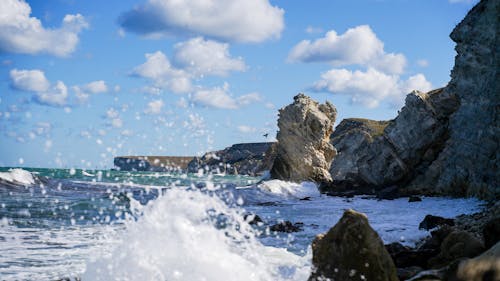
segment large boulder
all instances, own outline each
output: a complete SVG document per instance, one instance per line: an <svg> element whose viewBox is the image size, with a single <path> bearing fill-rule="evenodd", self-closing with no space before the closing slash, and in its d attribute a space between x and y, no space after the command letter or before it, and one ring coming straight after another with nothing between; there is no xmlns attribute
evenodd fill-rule
<svg viewBox="0 0 500 281"><path fill-rule="evenodd" d="M462 281L473 281L496 280L500 280L500 241L487 251L475 258L463 261L460 264L457 271L457 280Z"/></svg>
<svg viewBox="0 0 500 281"><path fill-rule="evenodd" d="M324 235L318 235L312 244L313 254L313 272L308 280L323 280L328 277L332 280L367 280L394 281L398 280L395 266L381 239L375 231L370 227L366 215L352 210L347 210L337 224Z"/></svg>
<svg viewBox="0 0 500 281"><path fill-rule="evenodd" d="M441 251L436 257L429 259L429 266L433 268L439 268L461 258L470 258L474 257L478 255L484 251L484 247L480 240L475 237L470 233L465 231L453 231L445 238L441 245Z"/></svg>
<svg viewBox="0 0 500 281"><path fill-rule="evenodd" d="M318 182L328 182L332 180L329 171L331 160L335 156L336 152L334 148L330 143L330 136L333 131L333 126L336 116L336 108L328 102L321 104L302 94L298 94L294 99L293 103L281 109L280 108L278 123L279 131L277 135L277 154L271 170L271 178L292 181L296 181L310 180Z"/></svg>
<svg viewBox="0 0 500 281"><path fill-rule="evenodd" d="M201 169L205 172L235 174L241 174L254 176L261 175L265 172L270 170L275 156L275 148L276 144L272 142L264 142L262 143L247 143L235 144L222 150L209 152L200 157L194 157L187 166L187 171L191 173L196 173Z"/></svg>

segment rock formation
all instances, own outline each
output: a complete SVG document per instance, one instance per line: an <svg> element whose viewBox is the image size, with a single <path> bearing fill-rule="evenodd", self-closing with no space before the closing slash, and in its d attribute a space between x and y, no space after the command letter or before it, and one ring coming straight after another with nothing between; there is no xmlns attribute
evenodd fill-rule
<svg viewBox="0 0 500 281"><path fill-rule="evenodd" d="M500 198L500 174L499 170L500 150L500 78L498 72L500 68L500 53L498 37L500 28L499 23L500 0L483 0L474 7L451 34L451 39L457 43L456 48L457 54L454 67L451 74L452 78L445 91L455 93L460 103L458 109L449 117L449 137L437 160L432 163L428 169L414 180L408 189L412 191L429 191L448 194L475 196L483 198Z"/></svg>
<svg viewBox="0 0 500 281"><path fill-rule="evenodd" d="M377 233L371 228L365 215L351 210L347 210L337 224L324 235L318 235L313 242L313 264L314 268L309 280L325 280L322 278L329 278L332 280L369 280L392 281L398 280L395 266Z"/></svg>
<svg viewBox="0 0 500 281"><path fill-rule="evenodd" d="M254 176L261 175L266 171L270 171L275 155L275 143L269 142L262 143L245 143L232 145L232 146L222 150L207 153L201 157L194 157L187 167L187 171L193 173L197 173L199 169L203 169L205 172L235 174L242 174Z"/></svg>
<svg viewBox="0 0 500 281"><path fill-rule="evenodd" d="M399 192L407 194L450 195L459 196L475 196L487 199L498 199L500 195L500 175L499 170L500 148L500 94L498 69L500 69L498 35L499 10L500 2L496 0L483 0L473 8L462 22L452 32L451 37L456 43L457 54L451 80L447 87L426 93L414 91L406 97L405 105L395 119L385 123L368 120L360 122L342 121L332 136L332 142L338 153L332 162L330 170L332 183L322 185L323 189L332 193L353 190L364 193L376 192L390 186L399 187Z"/></svg>
<svg viewBox="0 0 500 281"><path fill-rule="evenodd" d="M334 106L328 102L324 104L320 104L303 94L298 94L294 99L293 103L279 110L278 124L279 130L277 137L278 142L277 149L277 154L271 170L271 178L294 181L310 180L320 182L329 182L331 179L329 172L330 163L336 152L329 140L332 132L336 116L336 110Z"/></svg>

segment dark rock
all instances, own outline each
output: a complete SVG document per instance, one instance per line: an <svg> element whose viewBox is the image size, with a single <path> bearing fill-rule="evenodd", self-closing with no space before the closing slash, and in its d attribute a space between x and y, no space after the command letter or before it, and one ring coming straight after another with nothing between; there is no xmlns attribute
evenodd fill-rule
<svg viewBox="0 0 500 281"><path fill-rule="evenodd" d="M469 258L474 257L478 255L484 251L484 247L482 243L470 233L463 231L453 231L444 239L442 243L440 249L440 253L436 257L429 259L428 263L431 268L439 268L444 266L448 264L461 258Z"/></svg>
<svg viewBox="0 0 500 281"><path fill-rule="evenodd" d="M410 266L412 267L401 268L397 268L397 275L400 281L401 280L407 280L414 276L420 272L424 270L423 269L417 266Z"/></svg>
<svg viewBox="0 0 500 281"><path fill-rule="evenodd" d="M297 232L301 231L303 226L303 223L300 222L293 224L289 221L284 221L273 225L270 228L271 231L280 232L287 232L285 233Z"/></svg>
<svg viewBox="0 0 500 281"><path fill-rule="evenodd" d="M399 243L395 242L385 246L388 252L392 258L395 264L399 268L403 268L415 266L422 268L426 268L428 259L434 256L437 253L431 249L412 249L403 245Z"/></svg>
<svg viewBox="0 0 500 281"><path fill-rule="evenodd" d="M201 168L205 172L216 173L237 174L241 174L254 176L261 175L266 171L269 171L273 162L275 155L275 143L271 142L265 142L261 143L249 143L235 144L230 147L217 151L207 153L201 157L194 157L191 162L187 165L187 171L191 173L197 173Z"/></svg>
<svg viewBox="0 0 500 281"><path fill-rule="evenodd" d="M311 197L307 196L305 197L300 199L300 201L311 201Z"/></svg>
<svg viewBox="0 0 500 281"><path fill-rule="evenodd" d="M439 253L441 245L443 241L453 230L450 226L446 225L441 225L438 229L431 231L431 236L424 240L424 241L418 248L422 250L432 250L436 256Z"/></svg>
<svg viewBox="0 0 500 281"><path fill-rule="evenodd" d="M244 215L244 219L246 222L247 220L250 225L256 225L263 224L263 219L262 221L261 217L255 214L246 214Z"/></svg>
<svg viewBox="0 0 500 281"><path fill-rule="evenodd" d="M494 245L499 241L500 241L500 217L491 220L487 222L483 229L482 233L483 233L485 247L488 248L492 247Z"/></svg>
<svg viewBox="0 0 500 281"><path fill-rule="evenodd" d="M377 192L377 197L378 199L391 200L398 198L402 195L399 194L398 187L399 186L389 186Z"/></svg>
<svg viewBox="0 0 500 281"><path fill-rule="evenodd" d="M278 123L279 130L277 136L277 154L270 173L272 178L277 179L299 182L305 180L309 180L319 182L331 182L331 177L329 171L331 160L337 154L330 141L330 136L332 132L337 112L334 106L328 102L324 104L320 104L304 94L299 94L294 97L294 102L284 108L280 109Z"/></svg>
<svg viewBox="0 0 500 281"><path fill-rule="evenodd" d="M312 245L313 253L313 271L308 280L324 280L324 278L329 278L333 280L353 280L394 281L398 280L394 264L390 256L377 233L371 228L365 215L351 210L346 210L337 224L325 234L319 235L314 240Z"/></svg>
<svg viewBox="0 0 500 281"><path fill-rule="evenodd" d="M437 216L430 215L426 215L426 216L423 221L419 224L419 229L429 230L442 225L447 225L454 226L455 224L453 219L445 218Z"/></svg>
<svg viewBox="0 0 500 281"><path fill-rule="evenodd" d="M500 241L487 251L479 256L475 258L463 261L458 267L456 275L457 277L457 281L495 281L500 280Z"/></svg>
<svg viewBox="0 0 500 281"><path fill-rule="evenodd" d="M155 171L162 172L172 170L176 170L185 171L189 162L194 158L190 156L182 157L184 156L119 156L114 158L114 164L119 170L124 171Z"/></svg>
<svg viewBox="0 0 500 281"><path fill-rule="evenodd" d="M416 196L410 196L408 200L408 202L421 202L422 200L420 197Z"/></svg>

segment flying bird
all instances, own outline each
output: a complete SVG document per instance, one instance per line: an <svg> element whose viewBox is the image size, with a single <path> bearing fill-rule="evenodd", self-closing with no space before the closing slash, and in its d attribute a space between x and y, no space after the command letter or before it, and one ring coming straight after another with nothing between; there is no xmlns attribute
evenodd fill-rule
<svg viewBox="0 0 500 281"><path fill-rule="evenodd" d="M263 135L266 139L268 137L268 133L267 133Z"/></svg>

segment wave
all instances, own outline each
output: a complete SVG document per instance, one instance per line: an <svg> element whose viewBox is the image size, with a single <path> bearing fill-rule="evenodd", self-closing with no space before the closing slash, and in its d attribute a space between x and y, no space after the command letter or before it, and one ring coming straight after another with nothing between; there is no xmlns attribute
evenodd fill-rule
<svg viewBox="0 0 500 281"><path fill-rule="evenodd" d="M316 184L312 182L305 181L299 184L299 183L290 182L279 180L267 180L269 181L264 181L256 186L262 191L273 194L288 197L299 198L299 199L307 197L318 197L321 195Z"/></svg>
<svg viewBox="0 0 500 281"><path fill-rule="evenodd" d="M236 207L230 207L220 198L199 191L179 188L169 190L153 202L144 206L132 199L131 206L140 217L130 218L125 222L125 232L120 234L115 249L88 262L81 280L226 280L230 279L247 280L304 280L309 276L311 255L302 257L289 252L282 248L264 246L256 237L260 234L243 219L244 210Z"/></svg>
<svg viewBox="0 0 500 281"><path fill-rule="evenodd" d="M40 182L40 178L32 173L28 171L18 168L13 168L15 169L10 169L6 172L0 172L0 184L2 184L10 186L31 186L35 184Z"/></svg>

